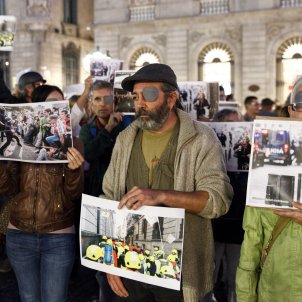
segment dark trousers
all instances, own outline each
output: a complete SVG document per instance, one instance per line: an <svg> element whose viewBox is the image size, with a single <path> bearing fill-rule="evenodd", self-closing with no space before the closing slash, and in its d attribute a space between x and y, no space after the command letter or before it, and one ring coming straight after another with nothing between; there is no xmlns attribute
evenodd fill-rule
<svg viewBox="0 0 302 302"><path fill-rule="evenodd" d="M124 299L125 301L134 302L142 302L140 301L149 302L183 302L183 295L182 291L179 291L153 285L135 281L134 280L123 278L123 282L129 294L128 298Z"/></svg>

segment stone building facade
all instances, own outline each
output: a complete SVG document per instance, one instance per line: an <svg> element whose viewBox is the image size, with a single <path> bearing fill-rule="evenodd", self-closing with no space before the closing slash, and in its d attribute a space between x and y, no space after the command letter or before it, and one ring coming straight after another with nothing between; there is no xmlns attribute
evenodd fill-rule
<svg viewBox="0 0 302 302"><path fill-rule="evenodd" d="M171 65L178 77L178 81L215 80L220 81L229 93L233 93L237 101L242 102L247 95L255 95L260 98L269 97L283 103L290 91L293 82L302 72L302 0L186 0L84 0L0 0L0 14L13 15L17 17L17 29L14 50L10 53L0 52L1 63L8 62L4 70L12 88L16 81L16 75L21 71L28 68L40 71L49 82L63 88L68 84L82 83L88 74L84 70L82 61L86 54L91 53L97 48L115 58L124 60L123 69L135 69L147 62L161 62Z"/></svg>
<svg viewBox="0 0 302 302"><path fill-rule="evenodd" d="M118 0L107 1L96 0L94 7L94 22L95 44L104 50L108 50L112 57L124 60L124 69L131 69L139 67L138 61L145 53L149 53L154 62L159 62L171 65L178 77L179 81L207 80L204 68L216 68L217 73L217 78L224 77L224 72L229 73L228 77L229 92L233 93L237 101L242 101L247 95L255 95L260 98L269 97L283 103L290 90L292 83L298 75L302 75L302 0L259 0L255 1L237 0ZM224 62L228 63L228 68L217 69ZM214 53L218 49L222 55L217 57ZM291 60L289 68L286 60Z"/></svg>
<svg viewBox="0 0 302 302"><path fill-rule="evenodd" d="M63 88L67 85L78 83L83 83L88 74L84 71L82 61L84 56L94 50L92 25L93 7L93 0L78 1L54 0L0 0L0 15L11 15L15 16L17 21L16 28L16 35L14 43L14 48L12 52L0 52L1 62L7 62L5 69L8 84L13 88L19 73L27 69L31 69L41 72L47 81L49 83Z"/></svg>

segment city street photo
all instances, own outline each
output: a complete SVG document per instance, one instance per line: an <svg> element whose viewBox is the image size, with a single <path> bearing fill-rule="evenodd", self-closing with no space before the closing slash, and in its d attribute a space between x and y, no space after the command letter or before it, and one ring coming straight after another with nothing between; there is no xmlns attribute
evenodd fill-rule
<svg viewBox="0 0 302 302"><path fill-rule="evenodd" d="M181 280L183 242L184 226L184 209L153 207L145 206L138 210L118 209L118 202L82 194L82 201L80 230L81 260L82 265L101 271L150 284L173 289L180 290Z"/></svg>
<svg viewBox="0 0 302 302"><path fill-rule="evenodd" d="M301 184L302 175L301 171L302 157L302 121L274 120L267 120L255 120L254 123L252 149L247 194L247 205L274 208L293 208L290 202L293 201L301 202Z"/></svg>

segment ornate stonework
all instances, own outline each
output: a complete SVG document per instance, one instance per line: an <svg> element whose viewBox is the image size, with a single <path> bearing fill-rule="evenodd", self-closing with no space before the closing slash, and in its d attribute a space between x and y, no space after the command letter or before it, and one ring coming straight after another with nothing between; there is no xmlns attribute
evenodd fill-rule
<svg viewBox="0 0 302 302"><path fill-rule="evenodd" d="M285 27L284 26L280 24L274 23L270 24L268 24L266 28L268 38L271 39L279 35L280 35L281 30Z"/></svg>
<svg viewBox="0 0 302 302"><path fill-rule="evenodd" d="M123 48L127 48L128 47L130 43L133 39L132 37L123 37L121 41L121 45Z"/></svg>
<svg viewBox="0 0 302 302"><path fill-rule="evenodd" d="M193 43L197 43L204 34L199 32L194 31L194 33L193 31L190 35L190 42Z"/></svg>
<svg viewBox="0 0 302 302"><path fill-rule="evenodd" d="M241 42L242 38L242 32L241 27L235 27L231 28L227 28L225 31L225 34L231 39L237 42Z"/></svg>
<svg viewBox="0 0 302 302"><path fill-rule="evenodd" d="M27 16L30 17L49 17L50 15L50 5L48 0L28 0L27 3Z"/></svg>
<svg viewBox="0 0 302 302"><path fill-rule="evenodd" d="M132 6L138 6L153 5L155 4L155 1L153 0L129 0L129 5Z"/></svg>
<svg viewBox="0 0 302 302"><path fill-rule="evenodd" d="M160 46L166 46L167 39L166 35L157 35L159 36L154 36L152 37L155 42Z"/></svg>

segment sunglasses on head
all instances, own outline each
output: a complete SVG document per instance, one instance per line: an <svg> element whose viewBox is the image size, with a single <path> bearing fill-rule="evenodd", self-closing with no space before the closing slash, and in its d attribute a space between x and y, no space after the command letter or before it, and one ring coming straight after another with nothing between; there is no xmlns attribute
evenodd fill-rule
<svg viewBox="0 0 302 302"><path fill-rule="evenodd" d="M152 87L152 86L150 87L145 87L142 89L142 93L143 97L146 102L154 102L158 98L159 92L157 87ZM134 100L137 100L137 96L135 94L134 96Z"/></svg>

